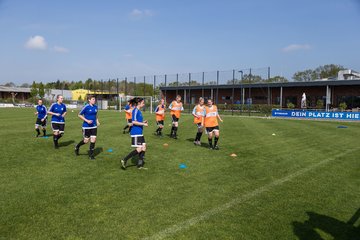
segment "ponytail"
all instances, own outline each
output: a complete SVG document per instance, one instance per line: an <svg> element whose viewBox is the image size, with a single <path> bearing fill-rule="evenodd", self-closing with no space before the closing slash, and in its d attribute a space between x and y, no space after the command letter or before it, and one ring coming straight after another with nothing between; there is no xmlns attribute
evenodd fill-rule
<svg viewBox="0 0 360 240"><path fill-rule="evenodd" d="M130 104L132 104L132 106L137 106L138 104L139 103L143 101L144 99L139 97L135 97L137 98L134 98L130 100L129 101Z"/></svg>

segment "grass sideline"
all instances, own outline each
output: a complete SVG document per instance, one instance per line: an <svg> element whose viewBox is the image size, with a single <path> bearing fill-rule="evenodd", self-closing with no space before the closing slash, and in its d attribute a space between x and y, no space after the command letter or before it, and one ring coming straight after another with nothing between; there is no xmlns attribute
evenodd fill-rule
<svg viewBox="0 0 360 240"><path fill-rule="evenodd" d="M358 139L360 128L358 123L302 121L271 119L224 117L224 123L220 125L220 152L206 149L206 136L202 137L203 147L195 147L192 142L196 131L190 115L185 115L180 119L179 140L165 138L160 139L153 135L155 128L154 115L144 114L151 124L144 132L148 147L146 158L148 171L138 171L134 166L125 171L120 170L119 159L131 150L129 135L122 135L122 128L125 124L124 114L112 111L99 111L100 123L96 148L99 153L95 162L87 159L86 152L88 145L82 147L78 157L74 156L73 145L81 139L81 121L76 117L77 112L68 112L64 137L59 141L63 146L57 151L53 149L52 138L35 138L33 109L0 109L1 136L0 141L1 204L0 239L140 239L154 236L174 226L178 226L179 230L165 236L171 239L310 239L317 234L324 239L355 239L359 231L360 168ZM330 158L334 159L239 203L223 209L187 228L178 225L203 215L232 201ZM164 133L169 134L170 117L167 116ZM338 129L338 125L347 125L347 129ZM183 162L188 168L178 168ZM233 153L238 155L234 158L229 155Z"/></svg>

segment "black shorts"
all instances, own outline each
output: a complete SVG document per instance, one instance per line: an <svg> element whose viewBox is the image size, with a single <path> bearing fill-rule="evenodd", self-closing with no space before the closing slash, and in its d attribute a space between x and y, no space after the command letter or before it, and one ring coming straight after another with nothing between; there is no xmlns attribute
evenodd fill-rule
<svg viewBox="0 0 360 240"><path fill-rule="evenodd" d="M97 135L97 128L92 128L90 129L82 129L84 139L85 138L96 137Z"/></svg>
<svg viewBox="0 0 360 240"><path fill-rule="evenodd" d="M64 133L65 125L65 123L53 123L51 124L53 131L59 131L60 133Z"/></svg>
<svg viewBox="0 0 360 240"><path fill-rule="evenodd" d="M131 147L141 147L142 145L146 143L145 140L144 136L131 136Z"/></svg>
<svg viewBox="0 0 360 240"><path fill-rule="evenodd" d="M161 121L157 121L157 126L164 126L164 120L159 120Z"/></svg>
<svg viewBox="0 0 360 240"><path fill-rule="evenodd" d="M130 124L132 123L132 119L126 119L127 123Z"/></svg>
<svg viewBox="0 0 360 240"><path fill-rule="evenodd" d="M172 122L178 122L179 120L179 118L178 118L174 115L172 115Z"/></svg>
<svg viewBox="0 0 360 240"><path fill-rule="evenodd" d="M209 133L214 131L215 130L219 131L219 126L214 126L216 127L206 127L206 131Z"/></svg>
<svg viewBox="0 0 360 240"><path fill-rule="evenodd" d="M45 117L44 122L43 120L42 122L40 118L37 118L36 121L35 126L37 126L46 127L47 123L47 119Z"/></svg>

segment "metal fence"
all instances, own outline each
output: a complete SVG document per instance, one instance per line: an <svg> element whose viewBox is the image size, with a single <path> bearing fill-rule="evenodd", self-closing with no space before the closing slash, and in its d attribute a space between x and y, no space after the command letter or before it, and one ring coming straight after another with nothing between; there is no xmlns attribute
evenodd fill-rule
<svg viewBox="0 0 360 240"><path fill-rule="evenodd" d="M126 95L136 95L160 97L160 87L173 87L190 86L221 85L246 84L264 82L269 82L270 76L270 67L260 68L254 69L250 68L246 69L236 69L225 71L212 71L208 72L186 73L140 76L127 77L105 80L101 80L90 89L101 92L112 92L117 94L122 93Z"/></svg>
<svg viewBox="0 0 360 240"><path fill-rule="evenodd" d="M161 87L174 87L177 95L178 93L176 87L195 86L207 86L211 85L215 87L221 85L248 84L265 82L267 83L271 82L270 75L270 67L264 67L262 68L258 68L236 69L224 71L214 71L191 73L165 74L161 75L136 76L113 79L94 81L92 86L88 85L84 87L95 92L107 94L107 97L111 96L110 105L115 105L119 106L119 94L122 94L126 96L151 96L154 101L156 101L161 98L166 98L167 93L166 90L162 92L160 90ZM260 112L254 109L250 106L243 104L239 107L234 108L233 104L230 106L220 106L220 109L223 109L225 114L231 108L231 114L249 114L253 112ZM189 102L186 106L189 112L192 106ZM204 90L202 94L204 97Z"/></svg>

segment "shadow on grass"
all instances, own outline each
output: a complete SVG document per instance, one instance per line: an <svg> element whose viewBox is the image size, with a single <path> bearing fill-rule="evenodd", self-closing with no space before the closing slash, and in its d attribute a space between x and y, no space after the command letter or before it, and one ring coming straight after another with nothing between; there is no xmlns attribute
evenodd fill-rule
<svg viewBox="0 0 360 240"><path fill-rule="evenodd" d="M94 149L94 155L95 157L99 155L99 154L103 152L103 147L98 147Z"/></svg>
<svg viewBox="0 0 360 240"><path fill-rule="evenodd" d="M138 155L133 157L130 159L130 163L129 165L129 160L127 165L126 168L137 167L138 159L139 161L139 157ZM146 162L145 160L144 162Z"/></svg>
<svg viewBox="0 0 360 240"><path fill-rule="evenodd" d="M209 144L207 143L201 142L201 145L195 145L193 146L197 146L205 148L209 148ZM195 139L193 138L189 138L187 139L186 140L193 143Z"/></svg>
<svg viewBox="0 0 360 240"><path fill-rule="evenodd" d="M332 239L339 240L352 240L359 239L360 235L360 226L355 226L356 221L360 218L360 207L351 218L350 220L346 222L324 215L319 214L312 212L307 212L309 219L303 223L294 221L296 222L292 222L294 234L301 240L320 240L325 239L320 235L327 236L331 235Z"/></svg>
<svg viewBox="0 0 360 240"><path fill-rule="evenodd" d="M70 141L61 142L59 143L59 147L63 147L68 146L75 143L75 141L73 140L68 140Z"/></svg>

